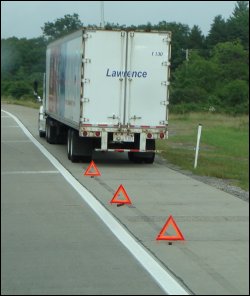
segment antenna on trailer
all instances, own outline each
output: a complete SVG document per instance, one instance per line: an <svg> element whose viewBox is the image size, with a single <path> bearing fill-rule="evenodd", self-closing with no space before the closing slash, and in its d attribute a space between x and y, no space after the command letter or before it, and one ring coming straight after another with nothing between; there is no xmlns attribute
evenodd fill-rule
<svg viewBox="0 0 250 296"><path fill-rule="evenodd" d="M105 29L104 28L105 26L104 19L104 1L100 1L101 9L101 28Z"/></svg>

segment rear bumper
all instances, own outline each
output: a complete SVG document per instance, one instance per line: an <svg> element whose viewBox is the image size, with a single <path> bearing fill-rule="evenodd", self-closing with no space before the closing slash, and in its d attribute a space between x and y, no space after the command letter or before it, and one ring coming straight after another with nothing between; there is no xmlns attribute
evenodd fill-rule
<svg viewBox="0 0 250 296"><path fill-rule="evenodd" d="M129 152L144 153L159 153L162 151L160 150L148 150L132 149L100 149L96 148L95 151L104 152L121 152L119 153L125 152Z"/></svg>

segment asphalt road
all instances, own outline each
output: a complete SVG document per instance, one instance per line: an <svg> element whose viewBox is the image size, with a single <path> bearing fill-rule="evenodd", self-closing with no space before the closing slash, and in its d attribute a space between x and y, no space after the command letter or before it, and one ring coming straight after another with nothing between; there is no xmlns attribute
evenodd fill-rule
<svg viewBox="0 0 250 296"><path fill-rule="evenodd" d="M150 295L155 294L175 294L183 288L188 294L207 295L249 295L249 211L247 202L168 168L158 156L153 165L129 163L126 154L95 153L94 160L102 176L92 178L83 175L89 164L79 163L73 164L67 158L65 145L51 145L38 137L37 126L38 110L18 106L2 105L2 109L14 114L30 132L56 159L65 172L64 173L47 158L7 113L1 112L1 251L1 294L83 294L124 294ZM165 241L157 241L156 238L171 214L184 237L185 241L175 241L170 245ZM124 186L132 204L118 207L110 202L120 183ZM67 173L92 194L89 198L88 193L82 189L78 192L66 178ZM99 211L95 212L88 201L98 202ZM110 222L106 222L102 215L111 215ZM128 240L122 241L127 234ZM171 277L174 283L172 288Z"/></svg>

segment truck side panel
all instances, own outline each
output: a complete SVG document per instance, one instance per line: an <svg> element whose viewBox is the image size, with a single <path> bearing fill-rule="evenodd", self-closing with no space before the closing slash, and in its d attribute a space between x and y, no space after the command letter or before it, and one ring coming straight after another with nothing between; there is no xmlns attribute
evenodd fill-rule
<svg viewBox="0 0 250 296"><path fill-rule="evenodd" d="M82 31L76 33L77 34L70 36L71 38L65 38L51 44L48 48L46 54L46 105L46 113L64 123L70 123L78 127L79 123L80 111L81 85L82 57L83 52L82 39Z"/></svg>

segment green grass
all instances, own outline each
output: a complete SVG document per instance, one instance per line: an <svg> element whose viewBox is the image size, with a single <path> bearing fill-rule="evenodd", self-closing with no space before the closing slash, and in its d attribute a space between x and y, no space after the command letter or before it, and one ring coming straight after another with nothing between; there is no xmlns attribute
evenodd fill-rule
<svg viewBox="0 0 250 296"><path fill-rule="evenodd" d="M24 106L32 108L39 109L39 108L41 104L30 98L20 99L15 99L11 97L1 97L1 103L7 104L11 104Z"/></svg>
<svg viewBox="0 0 250 296"><path fill-rule="evenodd" d="M191 171L195 174L199 175L216 177L228 180L230 184L238 186L249 191L249 117L245 115L243 116L231 116L219 114L205 113L190 113L192 114L178 115L174 114L169 117L169 139L162 141L157 141L157 149L162 150L162 156L171 163L176 165L183 169ZM194 170L194 163L198 124L202 124L202 129L199 154L197 168Z"/></svg>

